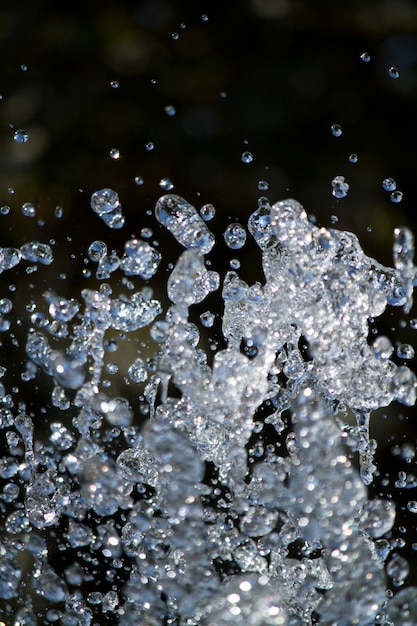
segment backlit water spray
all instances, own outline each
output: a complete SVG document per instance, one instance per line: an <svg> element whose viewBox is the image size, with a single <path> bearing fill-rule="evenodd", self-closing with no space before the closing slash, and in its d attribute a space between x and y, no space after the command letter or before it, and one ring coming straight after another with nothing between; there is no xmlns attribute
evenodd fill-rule
<svg viewBox="0 0 417 626"><path fill-rule="evenodd" d="M155 217L184 248L166 281L169 306L165 311L150 287L162 256L146 239L127 239L123 255L109 254L103 241L94 240L87 251L101 282L98 290L86 289L69 300L46 288L43 293L46 314L28 312L24 380L36 379L40 371L49 375L51 404L62 412L62 420L51 422L48 442L38 442L36 420L2 385L1 423L9 447L0 465L6 516L0 546L0 596L5 604L20 598L10 624L37 624L34 605L44 607L44 623L100 624L100 614L121 625L305 625L316 623L333 625L416 624L417 588L406 587L394 596L387 594L387 576L399 584L409 574L406 559L390 554L390 542L383 538L395 521L395 502L368 498L367 487L373 480L375 441L368 436L371 412L396 400L408 406L416 401L416 378L407 366L393 364L391 342L382 335L369 341L369 323L389 306L410 310L415 277L413 235L405 228L394 229L393 269L366 256L353 233L316 227L298 202L289 198L272 204L262 196L246 228L259 246L263 270L258 282L246 284L234 270L221 277L208 263L216 239L196 208L177 194L166 194L156 201ZM130 337L145 328L155 353L135 359L128 367L129 379L142 393L142 421L126 399L114 395L104 367L105 353L111 349L110 332ZM200 317L201 327L189 321L191 309L217 290L225 303L222 324L225 347L217 350L211 364L200 343L200 332L213 324L214 315L208 308ZM35 241L16 248L1 248L1 270L5 272L18 265L54 263L51 246ZM116 190L100 189L91 196L91 207L112 229L123 226L122 206ZM56 537L58 528L65 528L59 550L74 557L62 573L49 556L50 537ZM246 229L233 223L224 234L232 250L245 245ZM107 280L114 271L125 275L131 293L114 296ZM13 314L12 301L1 300L3 328ZM107 590L93 583L104 560ZM348 409L356 415L357 426L345 424ZM275 434L265 446L262 435L267 429ZM144 283L134 292L133 279Z"/></svg>

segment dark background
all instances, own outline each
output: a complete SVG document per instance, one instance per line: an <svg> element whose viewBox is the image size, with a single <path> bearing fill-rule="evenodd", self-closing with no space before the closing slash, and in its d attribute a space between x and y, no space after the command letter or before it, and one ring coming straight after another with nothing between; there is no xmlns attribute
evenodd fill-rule
<svg viewBox="0 0 417 626"><path fill-rule="evenodd" d="M47 286L61 294L78 298L82 287L98 288L93 266L85 263L87 247L93 239L102 239L120 254L125 240L150 226L164 253L158 294L162 299L168 263L176 260L181 248L156 224L151 211L162 192L158 182L166 176L172 179L175 191L198 207L210 201L218 211L211 226L218 236L232 219L245 222L262 194L274 201L290 196L299 200L320 225L354 230L367 253L385 264L391 264L392 229L400 224L416 228L417 98L417 2L404 0L358 1L257 0L213 2L161 0L84 3L79 10L72 2L25 1L0 4L0 205L10 205L10 215L0 215L1 246L18 246L28 241L55 239L55 263L29 276L20 267L1 276L1 296L14 298L14 336L27 327L27 305L43 308L41 294ZM394 406L373 416L372 433L379 441L378 460L381 472L373 491L400 502L398 523L392 536L405 537L409 555L416 535L414 516L405 508L408 500L417 500L416 490L399 490L393 486L400 470L417 474L414 459L397 453L403 443L416 444L415 409ZM106 186L119 192L127 225L120 231L110 231L89 207L91 193ZM240 257L242 277L251 282L261 279L260 258L251 242L237 255L220 243L212 255L215 268L225 270L232 255ZM33 410L50 389L36 391L34 396L19 383L25 346L9 355L10 339L3 338L3 364L9 364L9 385L20 384L19 393ZM395 340L415 344L415 332L408 325L415 312L390 311L374 327ZM349 195L339 202L331 195L331 179L342 174L350 185ZM394 178L405 197L394 205L380 183L387 176ZM23 217L20 206L28 201L37 205L36 218ZM29 133L28 143L18 144L12 139L16 128ZM253 163L243 164L240 156L246 150L253 152ZM334 137L329 128L336 123L344 128L341 137ZM389 77L390 65L399 69L399 79ZM257 189L260 179L270 183L267 192ZM110 159L109 150L118 148L120 159ZM368 64L359 59L365 50L372 57ZM63 207L63 218L55 218L55 206ZM92 278L83 278L82 270L91 267ZM175 106L175 116L166 115L166 106ZM351 153L359 155L358 163L349 163ZM142 186L134 183L137 176L144 178ZM154 150L146 150L147 142L154 142Z"/></svg>

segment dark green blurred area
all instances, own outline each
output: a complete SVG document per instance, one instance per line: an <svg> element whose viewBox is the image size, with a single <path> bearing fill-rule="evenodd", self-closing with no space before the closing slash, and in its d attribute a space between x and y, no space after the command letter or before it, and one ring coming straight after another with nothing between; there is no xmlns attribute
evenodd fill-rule
<svg viewBox="0 0 417 626"><path fill-rule="evenodd" d="M167 275L165 267L176 259L181 248L159 227L150 213L162 191L158 183L164 176L172 179L177 192L198 207L209 201L217 210L212 229L219 237L231 219L245 222L262 194L274 201L294 196L321 225L336 226L357 233L367 254L391 265L392 229L405 224L417 232L417 3L410 0L353 1L262 0L215 2L160 0L129 2L88 2L78 10L72 2L2 2L0 17L0 204L12 207L9 215L0 215L1 246L19 246L28 241L54 239L56 263L29 276L20 267L1 276L1 297L10 297L9 283L15 284L14 311L23 318L29 300L39 302L46 286L77 298L82 287L99 287L94 275L87 281L82 275L87 248L92 239L102 239L120 254L125 240L151 226L164 254L164 268L159 271L161 298ZM380 441L379 461L393 477L400 470L415 471L390 450L406 440L416 444L415 411L396 407L371 433ZM90 208L90 193L105 186L115 189L120 196L127 225L120 231L110 231ZM261 280L259 255L251 242L239 254L244 279ZM415 344L415 331L400 327L401 312L380 322L380 328L395 339ZM331 179L342 174L350 185L349 195L339 202L331 195ZM401 204L393 204L380 183L390 175L404 194ZM212 261L216 269L226 269L232 254L219 243ZM37 204L37 218L23 217L20 206L26 201ZM21 127L30 135L26 144L15 143L12 135ZM247 149L255 155L252 164L243 164L240 156ZM340 123L344 132L338 139L331 134L330 126ZM389 77L389 66L396 66L401 74L397 80ZM258 191L258 181L268 181L269 191ZM413 526L413 516L404 512L404 525ZM120 151L120 159L111 159L109 153L114 147ZM63 206L63 218L55 218L55 206ZM372 56L368 64L359 59L365 50ZM410 494L393 494L394 499L410 500ZM348 162L351 153L359 155L357 164ZM175 116L167 115L165 107L175 107ZM137 176L143 177L143 186L134 183ZM393 492L391 477L385 492ZM145 149L153 141L154 150Z"/></svg>

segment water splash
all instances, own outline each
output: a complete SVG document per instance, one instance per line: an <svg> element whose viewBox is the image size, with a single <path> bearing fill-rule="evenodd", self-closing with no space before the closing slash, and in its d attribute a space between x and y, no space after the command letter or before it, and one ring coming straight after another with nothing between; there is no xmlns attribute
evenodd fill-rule
<svg viewBox="0 0 417 626"><path fill-rule="evenodd" d="M384 538L395 522L395 504L381 499L369 499L366 486L373 481L376 442L368 434L373 411L395 400L411 406L416 400L417 379L407 366L392 362L393 346L384 335L370 341L370 322L392 305L410 312L416 273L413 236L405 227L394 230L393 269L365 255L353 233L316 227L298 202L290 199L271 204L264 196L248 220L248 230L261 250L264 279L249 286L234 269L221 278L204 257L214 248L215 238L196 208L175 193L158 199L154 216L184 248L167 279L168 306L165 310L148 285L133 293L115 295L107 282L68 299L44 288L45 314L28 312L25 381L40 379L61 419L51 422L48 442L39 442L37 419L21 401L16 408L2 383L1 423L8 449L0 464L3 486L4 535L0 543L0 598L7 601L36 592L51 620L88 625L107 618L120 625L173 623L187 626L239 624L309 625L313 623L366 626L384 619L407 624L417 620L416 590L411 586L389 599L386 576L402 585L409 567ZM147 281L155 276L163 256L144 239L128 239L121 259L100 240L92 241L87 251L100 281L117 272ZM214 326L216 316L208 308L198 316L202 327L196 326L194 309L222 285L224 346L210 360L199 337ZM54 262L50 246L32 242L19 248L1 248L1 271L9 271L23 260L47 265ZM112 228L106 216L121 218L119 195L109 188L93 193L90 206ZM141 414L105 376L125 366L127 383L139 390ZM54 566L49 541L60 532L64 537L59 548L68 555L77 549L77 558L63 571ZM143 352L124 351L119 365L105 361L127 337L139 338ZM103 558L111 588L84 592ZM225 235L226 244L234 250L245 245L246 229L233 223ZM402 360L412 358L413 348L404 344L397 351ZM2 316L13 313L12 300L2 299ZM30 554L34 566L24 571L20 553ZM347 408L356 416L356 426L345 424ZM212 204L201 214L214 217ZM29 599L25 619L34 614ZM259 420L260 408L268 415Z"/></svg>

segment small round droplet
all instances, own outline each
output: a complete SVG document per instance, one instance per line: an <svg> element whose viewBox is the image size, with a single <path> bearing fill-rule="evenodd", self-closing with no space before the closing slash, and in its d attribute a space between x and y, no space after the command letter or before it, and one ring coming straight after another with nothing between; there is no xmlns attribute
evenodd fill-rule
<svg viewBox="0 0 417 626"><path fill-rule="evenodd" d="M22 205L21 209L22 213L25 217L35 217L36 215L36 207L33 203L29 202L27 202Z"/></svg>
<svg viewBox="0 0 417 626"><path fill-rule="evenodd" d="M26 64L22 64L20 67L20 68L22 72L26 72L28 70L28 66Z"/></svg>
<svg viewBox="0 0 417 626"><path fill-rule="evenodd" d="M390 77L394 79L398 79L400 75L398 69L393 66L391 66L388 71Z"/></svg>
<svg viewBox="0 0 417 626"><path fill-rule="evenodd" d="M172 105L168 105L164 107L164 109L165 113L170 117L175 116L176 112L176 110L174 106Z"/></svg>
<svg viewBox="0 0 417 626"><path fill-rule="evenodd" d="M20 130L16 130L13 137L15 142L20 144L25 143L27 142L29 137L27 132L22 129L18 129Z"/></svg>
<svg viewBox="0 0 417 626"><path fill-rule="evenodd" d="M215 208L212 204L208 203L207 203L200 208L200 214L204 221L209 221L214 218L215 214Z"/></svg>
<svg viewBox="0 0 417 626"><path fill-rule="evenodd" d="M0 207L0 214L3 215L7 215L9 214L11 209L9 205L4 205Z"/></svg>
<svg viewBox="0 0 417 626"><path fill-rule="evenodd" d="M248 164L252 162L254 157L252 153L248 151L242 152L241 159L243 163Z"/></svg>
<svg viewBox="0 0 417 626"><path fill-rule="evenodd" d="M398 358L406 360L410 360L414 358L415 352L413 347L409 344L400 344L397 348L397 354Z"/></svg>
<svg viewBox="0 0 417 626"><path fill-rule="evenodd" d="M392 178L385 178L382 183L382 186L385 191L394 191L396 188L396 181Z"/></svg>
<svg viewBox="0 0 417 626"><path fill-rule="evenodd" d="M179 38L179 33L175 32L171 34L171 36L174 41L177 41Z"/></svg>
<svg viewBox="0 0 417 626"><path fill-rule="evenodd" d="M110 87L113 89L117 89L119 86L119 82L117 81L110 81Z"/></svg>
<svg viewBox="0 0 417 626"><path fill-rule="evenodd" d="M239 249L243 247L246 241L246 231L242 225L238 223L229 224L224 233L224 239L228 247L235 250Z"/></svg>
<svg viewBox="0 0 417 626"><path fill-rule="evenodd" d="M163 190L168 191L172 190L174 187L174 185L171 179L167 178L163 178L159 181L159 185Z"/></svg>
<svg viewBox="0 0 417 626"><path fill-rule="evenodd" d="M203 14L202 16L202 20L203 22L207 22L209 19L207 14Z"/></svg>
<svg viewBox="0 0 417 626"><path fill-rule="evenodd" d="M140 233L141 237L145 239L149 239L153 236L153 232L152 228L149 227L145 227L141 229Z"/></svg>
<svg viewBox="0 0 417 626"><path fill-rule="evenodd" d="M215 316L212 312L208 311L206 311L200 315L200 320L203 326L207 328L211 328L214 324Z"/></svg>
<svg viewBox="0 0 417 626"><path fill-rule="evenodd" d="M94 240L90 245L88 249L88 256L93 262L97 262L107 254L107 247L104 241L98 240Z"/></svg>
<svg viewBox="0 0 417 626"><path fill-rule="evenodd" d="M358 155L354 153L352 153L349 157L349 162L353 163L357 163L358 161Z"/></svg>
<svg viewBox="0 0 417 626"><path fill-rule="evenodd" d="M364 62L364 63L368 63L371 59L371 57L369 53L367 52L363 52L360 56L360 60Z"/></svg>
<svg viewBox="0 0 417 626"><path fill-rule="evenodd" d="M407 503L407 508L411 513L416 514L417 512L417 501L411 500Z"/></svg>
<svg viewBox="0 0 417 626"><path fill-rule="evenodd" d="M399 203L401 202L403 198L403 194L401 191L397 190L395 191L394 191L390 194L390 198L391 202L395 203Z"/></svg>
<svg viewBox="0 0 417 626"><path fill-rule="evenodd" d="M112 160L117 160L121 157L120 152L117 148L112 148L109 153Z"/></svg>
<svg viewBox="0 0 417 626"><path fill-rule="evenodd" d="M152 142L147 142L145 145L145 149L148 151L152 151L154 148L154 143Z"/></svg>
<svg viewBox="0 0 417 626"><path fill-rule="evenodd" d="M267 181L261 180L259 181L258 182L258 188L260 191L264 191L269 189L269 184Z"/></svg>
<svg viewBox="0 0 417 626"><path fill-rule="evenodd" d="M333 124L331 127L331 131L334 137L339 137L342 135L343 131L342 127L338 124Z"/></svg>
<svg viewBox="0 0 417 626"><path fill-rule="evenodd" d="M62 218L63 214L63 208L60 206L56 206L55 209L54 213L56 218L58 219Z"/></svg>
<svg viewBox="0 0 417 626"><path fill-rule="evenodd" d="M134 180L136 185L140 186L143 185L144 181L143 177L139 176L136 176Z"/></svg>

